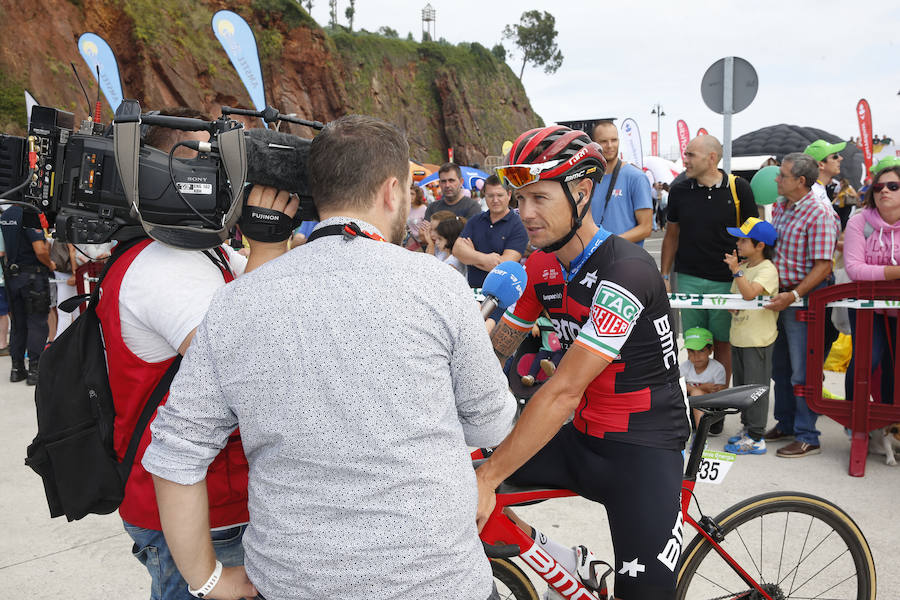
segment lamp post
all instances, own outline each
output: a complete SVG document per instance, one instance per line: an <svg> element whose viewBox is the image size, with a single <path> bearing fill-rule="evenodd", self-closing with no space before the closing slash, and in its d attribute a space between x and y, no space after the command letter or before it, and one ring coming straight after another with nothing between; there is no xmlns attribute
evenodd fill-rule
<svg viewBox="0 0 900 600"><path fill-rule="evenodd" d="M657 156L661 155L662 144L661 143L660 118L665 115L663 108L660 103L656 103L651 110L651 114L655 114L657 117Z"/></svg>

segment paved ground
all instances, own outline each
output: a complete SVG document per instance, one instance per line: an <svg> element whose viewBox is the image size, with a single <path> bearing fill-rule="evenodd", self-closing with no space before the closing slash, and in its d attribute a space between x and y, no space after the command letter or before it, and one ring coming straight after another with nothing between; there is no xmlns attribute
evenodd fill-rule
<svg viewBox="0 0 900 600"><path fill-rule="evenodd" d="M111 596L124 600L147 599L150 581L143 567L130 554L131 543L116 515L94 516L72 523L50 518L39 478L23 464L26 447L36 432L33 388L6 382L10 359L1 358L0 369L0 515L0 580L6 593L20 599L65 597L77 600ZM900 562L896 551L900 530L896 509L900 482L900 467L887 467L882 456L869 456L865 479L848 477L849 444L840 427L825 417L821 419L823 454L798 460L779 459L773 455L740 457L722 485L699 485L698 496L705 512L715 514L743 498L773 490L797 490L820 495L840 505L856 520L870 542L878 571L880 598L900 598ZM599 507L581 499L563 499L521 509L521 513L543 531L567 545L586 544L601 557L611 558L611 548L606 533L605 515ZM827 387L836 392L842 389L841 376L827 374ZM739 428L736 415L726 425L726 434ZM711 448L721 448L725 437L712 440ZM649 240L648 249L658 249L658 240Z"/></svg>

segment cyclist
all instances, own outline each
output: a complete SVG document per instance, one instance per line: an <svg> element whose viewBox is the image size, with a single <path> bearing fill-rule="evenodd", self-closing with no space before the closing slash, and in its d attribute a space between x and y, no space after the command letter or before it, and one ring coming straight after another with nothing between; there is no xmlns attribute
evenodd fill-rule
<svg viewBox="0 0 900 600"><path fill-rule="evenodd" d="M582 132L556 125L524 132L511 147L508 166L496 168L499 175L513 189L531 244L541 249L527 260L528 286L521 299L507 311L490 336L501 361L513 353L546 308L566 352L555 374L531 399L513 431L478 470L480 528L494 507L494 490L506 477L521 485L548 485L572 490L606 506L615 553L615 590L617 598L673 598L682 539L682 522L679 503L683 464L681 453L690 431L685 401L678 382L677 348L669 320L670 307L662 278L652 258L643 249L596 226L589 210L593 187L603 174L604 162L600 148ZM574 551L556 544L511 514L518 524L563 566L588 579L592 557L582 546ZM574 411L574 421L564 424Z"/></svg>

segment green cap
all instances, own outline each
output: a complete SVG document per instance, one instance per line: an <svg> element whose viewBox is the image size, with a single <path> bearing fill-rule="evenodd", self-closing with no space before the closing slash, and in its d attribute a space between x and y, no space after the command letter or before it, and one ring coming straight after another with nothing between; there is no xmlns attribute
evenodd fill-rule
<svg viewBox="0 0 900 600"><path fill-rule="evenodd" d="M687 349L694 350L700 350L713 343L713 334L707 329L699 327L693 327L684 332L684 345Z"/></svg>
<svg viewBox="0 0 900 600"><path fill-rule="evenodd" d="M900 157L896 156L888 156L881 158L878 163L874 165L870 168L870 173L875 174L885 169L893 167L900 166Z"/></svg>
<svg viewBox="0 0 900 600"><path fill-rule="evenodd" d="M812 157L819 162L824 161L826 157L832 154L841 152L846 146L846 142L841 142L834 144L830 144L824 140L820 139L811 143L805 148L804 153Z"/></svg>

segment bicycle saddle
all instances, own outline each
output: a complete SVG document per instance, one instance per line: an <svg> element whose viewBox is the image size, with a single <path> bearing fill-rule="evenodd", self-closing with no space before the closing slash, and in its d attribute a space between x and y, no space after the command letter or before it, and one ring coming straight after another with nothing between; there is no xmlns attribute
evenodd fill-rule
<svg viewBox="0 0 900 600"><path fill-rule="evenodd" d="M689 397L689 407L704 410L724 410L731 409L742 410L751 405L769 389L766 387L755 385L742 385L717 392L698 396Z"/></svg>

